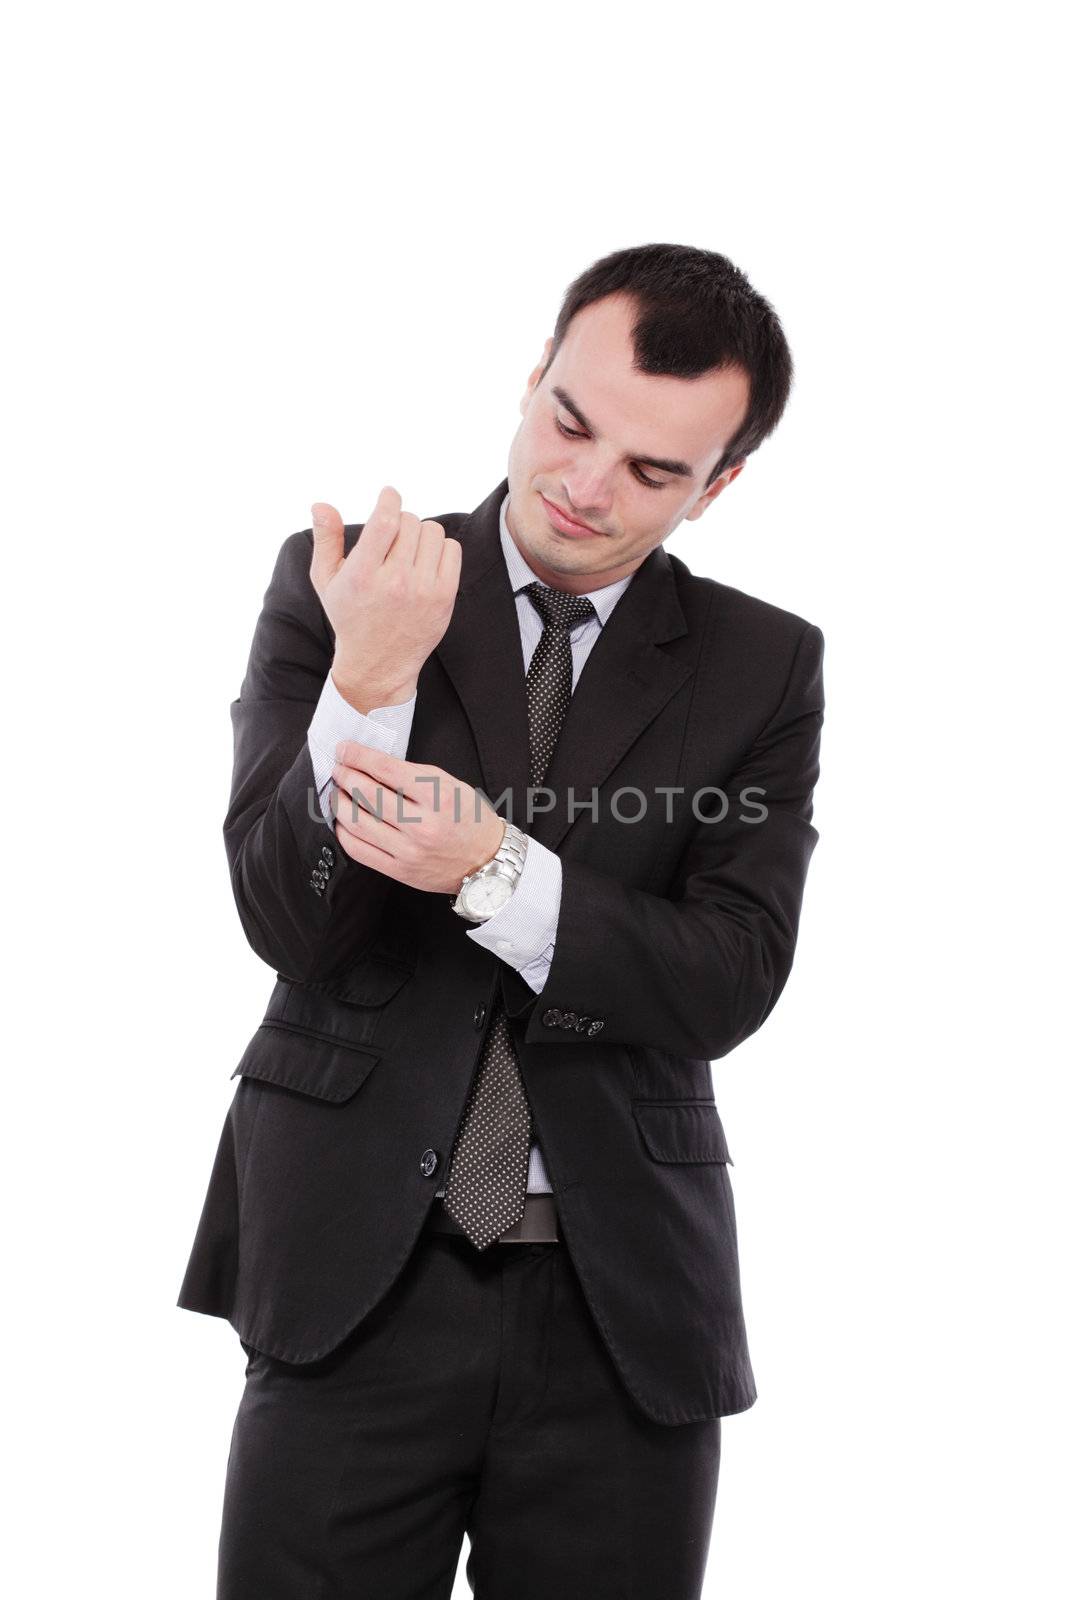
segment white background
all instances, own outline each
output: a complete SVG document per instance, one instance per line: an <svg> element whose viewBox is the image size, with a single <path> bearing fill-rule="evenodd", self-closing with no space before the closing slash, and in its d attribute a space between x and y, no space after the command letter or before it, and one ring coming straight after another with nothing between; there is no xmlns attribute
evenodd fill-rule
<svg viewBox="0 0 1067 1600"><path fill-rule="evenodd" d="M1041 5L768 5L742 10L566 5L373 8L214 5L38 5L9 22L5 44L5 732L7 1358L3 1423L17 1472L7 1553L20 1597L77 1593L98 1579L112 1596L182 1600L212 1595L221 1493L245 1358L229 1326L174 1307L239 1057L274 980L245 944L230 896L221 833L230 777L230 711L277 548L323 498L361 522L386 481L423 517L473 508L503 476L521 393L571 278L608 250L658 239L695 244L729 255L779 310L796 360L796 390L781 427L703 518L668 543L689 566L801 613L825 630L827 710L814 854L794 975L766 1028L714 1069L731 1150L757 1405L723 1422L721 1476L705 1593L719 1598L1060 1594L1063 1432L1062 1041L1058 1024L1062 705L1052 688L1060 593L1063 322L1052 104L1061 86Z"/></svg>

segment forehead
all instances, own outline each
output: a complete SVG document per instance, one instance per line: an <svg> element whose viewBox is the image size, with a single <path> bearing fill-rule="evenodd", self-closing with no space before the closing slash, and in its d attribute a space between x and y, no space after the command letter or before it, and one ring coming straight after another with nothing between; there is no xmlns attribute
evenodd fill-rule
<svg viewBox="0 0 1067 1600"><path fill-rule="evenodd" d="M634 368L630 330L637 308L630 296L614 295L584 308L572 320L542 385L549 397L553 383L565 388L599 434L633 455L678 456L695 463L717 454L743 421L748 399L748 376L734 368L689 379L642 373Z"/></svg>

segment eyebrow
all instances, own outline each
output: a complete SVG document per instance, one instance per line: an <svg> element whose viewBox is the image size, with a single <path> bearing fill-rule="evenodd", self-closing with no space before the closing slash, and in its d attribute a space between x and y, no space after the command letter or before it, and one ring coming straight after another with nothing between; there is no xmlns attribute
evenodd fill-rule
<svg viewBox="0 0 1067 1600"><path fill-rule="evenodd" d="M636 464L648 466L679 477L690 477L694 476L692 467L683 461L640 456L631 458ZM567 391L558 386L553 386L550 391L568 410L591 437L597 437L596 430L583 414Z"/></svg>

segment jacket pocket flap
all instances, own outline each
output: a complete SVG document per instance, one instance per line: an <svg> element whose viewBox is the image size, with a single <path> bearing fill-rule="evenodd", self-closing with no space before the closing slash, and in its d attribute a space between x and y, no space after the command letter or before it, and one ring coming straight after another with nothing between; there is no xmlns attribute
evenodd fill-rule
<svg viewBox="0 0 1067 1600"><path fill-rule="evenodd" d="M727 1146L722 1122L715 1104L710 1101L637 1101L632 1102L632 1108L648 1152L657 1161L673 1163L694 1163L717 1162L733 1164Z"/></svg>
<svg viewBox="0 0 1067 1600"><path fill-rule="evenodd" d="M381 1056L379 1052L275 1021L261 1023L230 1078L240 1075L267 1082L335 1103L341 1103L352 1097L361 1086Z"/></svg>

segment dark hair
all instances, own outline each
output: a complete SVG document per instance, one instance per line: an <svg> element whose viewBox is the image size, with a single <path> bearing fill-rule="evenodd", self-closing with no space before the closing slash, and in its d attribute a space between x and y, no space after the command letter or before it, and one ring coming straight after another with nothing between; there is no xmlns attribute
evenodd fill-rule
<svg viewBox="0 0 1067 1600"><path fill-rule="evenodd" d="M754 451L779 423L789 396L794 364L776 311L751 285L744 273L721 254L685 245L649 244L620 250L593 262L567 289L553 332L553 360L572 318L585 307L611 294L622 293L632 296L639 306L631 331L636 369L649 374L696 378L711 370L739 367L750 377L747 413L704 486Z"/></svg>

